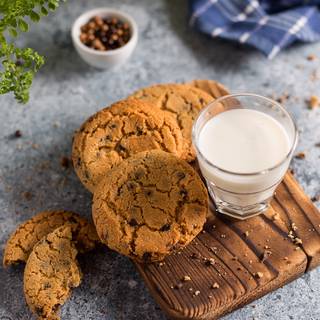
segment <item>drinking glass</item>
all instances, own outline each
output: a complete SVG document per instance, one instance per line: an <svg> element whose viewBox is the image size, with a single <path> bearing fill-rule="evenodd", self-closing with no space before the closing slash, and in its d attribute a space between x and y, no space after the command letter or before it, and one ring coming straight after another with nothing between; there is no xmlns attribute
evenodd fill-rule
<svg viewBox="0 0 320 320"><path fill-rule="evenodd" d="M245 219L262 213L267 210L271 199L277 186L282 180L288 168L298 140L298 132L295 123L287 111L277 102L265 97L254 94L249 94L245 93L225 96L213 101L205 108L200 113L193 126L192 135L193 144L196 151L198 163L203 176L205 178L209 192L217 208L218 212L240 219ZM270 116L276 120L282 125L288 136L290 144L289 151L281 161L273 166L258 172L238 173L226 170L215 165L207 159L199 149L199 136L202 129L207 122L213 117L220 113L239 108L255 110L262 112Z"/></svg>

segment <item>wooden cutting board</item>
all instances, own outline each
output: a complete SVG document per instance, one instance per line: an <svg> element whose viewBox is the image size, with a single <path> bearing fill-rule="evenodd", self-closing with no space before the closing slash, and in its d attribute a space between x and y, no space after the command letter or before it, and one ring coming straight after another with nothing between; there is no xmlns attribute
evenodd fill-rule
<svg viewBox="0 0 320 320"><path fill-rule="evenodd" d="M208 220L202 233L189 245L182 251L167 257L163 263L157 263L148 265L136 264L151 293L170 319L216 319L280 287L320 264L320 215L318 210L307 196L291 174L287 173L283 181L278 187L270 208L267 213L244 221L231 220L217 213L211 203ZM219 83L211 80L195 80L187 84L192 85L206 91L215 98L228 94L228 90Z"/></svg>
<svg viewBox="0 0 320 320"><path fill-rule="evenodd" d="M193 242L180 252L167 257L163 263L156 263L148 265L136 264L151 293L170 319L216 319L270 292L300 276L320 264L320 215L317 209L303 191L293 176L288 172L278 188L270 209L267 213L244 221L229 220L216 212L214 206L210 207L210 215L204 229Z"/></svg>

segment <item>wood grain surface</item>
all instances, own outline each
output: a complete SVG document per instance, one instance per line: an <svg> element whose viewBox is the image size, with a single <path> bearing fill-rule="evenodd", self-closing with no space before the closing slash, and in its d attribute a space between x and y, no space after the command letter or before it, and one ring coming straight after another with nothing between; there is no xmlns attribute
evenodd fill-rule
<svg viewBox="0 0 320 320"><path fill-rule="evenodd" d="M201 234L188 246L180 252L167 257L163 263L159 263L147 265L137 264L136 265L152 294L167 315L172 319L215 319L266 294L291 281L319 264L320 244L320 216L318 210L304 193L300 186L291 174L287 173L284 180L279 186L269 211L265 214L243 221L233 220L216 213L214 206L210 206L210 216Z"/></svg>

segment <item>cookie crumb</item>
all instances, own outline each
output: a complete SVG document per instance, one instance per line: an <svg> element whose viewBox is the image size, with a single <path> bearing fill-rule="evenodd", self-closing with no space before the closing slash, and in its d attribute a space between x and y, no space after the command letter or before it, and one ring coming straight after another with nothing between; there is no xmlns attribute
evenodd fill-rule
<svg viewBox="0 0 320 320"><path fill-rule="evenodd" d="M198 291L197 289L194 293L195 296L198 296L200 293L199 289Z"/></svg>
<svg viewBox="0 0 320 320"><path fill-rule="evenodd" d="M216 281L215 283L213 283L212 287L213 289L217 289L221 287L220 286Z"/></svg>
<svg viewBox="0 0 320 320"><path fill-rule="evenodd" d="M269 250L265 250L261 258L261 262L263 262L269 258L271 256L272 252Z"/></svg>
<svg viewBox="0 0 320 320"><path fill-rule="evenodd" d="M13 136L15 137L13 138L18 138L22 137L22 133L21 130L16 130Z"/></svg>
<svg viewBox="0 0 320 320"><path fill-rule="evenodd" d="M295 251L297 251L301 249L301 247L297 246L296 248L295 246Z"/></svg>
<svg viewBox="0 0 320 320"><path fill-rule="evenodd" d="M272 216L272 220L275 221L279 220L280 218L279 214L277 213L276 213Z"/></svg>
<svg viewBox="0 0 320 320"><path fill-rule="evenodd" d="M296 231L298 228L294 222L291 224L292 230Z"/></svg>
<svg viewBox="0 0 320 320"><path fill-rule="evenodd" d="M215 260L212 258L210 258L206 260L205 263L206 266L211 266L215 265Z"/></svg>
<svg viewBox="0 0 320 320"><path fill-rule="evenodd" d="M263 278L264 274L261 272L257 272L255 275L256 277L260 279Z"/></svg>
<svg viewBox="0 0 320 320"><path fill-rule="evenodd" d="M249 231L245 231L244 235L247 237L249 236Z"/></svg>
<svg viewBox="0 0 320 320"><path fill-rule="evenodd" d="M297 237L294 239L294 243L298 245L298 244L302 244L303 243L301 239Z"/></svg>
<svg viewBox="0 0 320 320"><path fill-rule="evenodd" d="M62 156L60 160L60 163L61 167L65 168L63 169L68 169L70 166L70 159L68 157L64 156Z"/></svg>
<svg viewBox="0 0 320 320"><path fill-rule="evenodd" d="M314 95L312 95L308 101L308 103L309 109L313 109L312 110L320 106L320 98L318 96Z"/></svg>
<svg viewBox="0 0 320 320"><path fill-rule="evenodd" d="M305 152L301 152L297 153L294 157L294 158L299 159L305 159L306 155Z"/></svg>
<svg viewBox="0 0 320 320"><path fill-rule="evenodd" d="M222 238L226 238L226 235L225 234L221 234L220 237Z"/></svg>
<svg viewBox="0 0 320 320"><path fill-rule="evenodd" d="M22 195L26 200L30 201L33 197L32 193L27 191L26 191L22 193Z"/></svg>
<svg viewBox="0 0 320 320"><path fill-rule="evenodd" d="M309 61L313 61L317 59L316 55L312 54L310 54L307 56L307 60Z"/></svg>
<svg viewBox="0 0 320 320"><path fill-rule="evenodd" d="M186 275L181 279L186 282L187 281L191 281L191 277L187 275Z"/></svg>

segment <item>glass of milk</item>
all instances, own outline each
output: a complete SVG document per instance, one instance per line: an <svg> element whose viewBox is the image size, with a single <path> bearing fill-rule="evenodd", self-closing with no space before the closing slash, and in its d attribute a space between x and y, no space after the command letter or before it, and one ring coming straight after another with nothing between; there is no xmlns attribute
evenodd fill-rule
<svg viewBox="0 0 320 320"><path fill-rule="evenodd" d="M295 123L287 111L276 101L254 94L236 94L223 97L214 101L201 111L193 126L192 138L201 171L207 183L209 192L214 201L219 212L240 219L245 219L264 212L267 208L277 186L283 178L287 170L298 140L298 133Z"/></svg>

